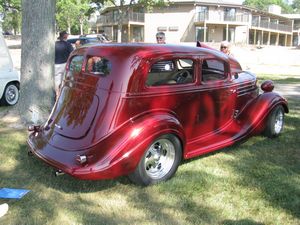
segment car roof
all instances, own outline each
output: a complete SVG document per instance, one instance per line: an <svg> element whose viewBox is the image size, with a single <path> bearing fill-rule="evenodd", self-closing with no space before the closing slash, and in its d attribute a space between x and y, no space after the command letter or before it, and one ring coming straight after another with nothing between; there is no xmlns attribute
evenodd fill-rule
<svg viewBox="0 0 300 225"><path fill-rule="evenodd" d="M100 40L96 37L80 37L76 38L71 38L67 39L68 42L73 43L74 43L78 40L89 40L94 41L98 41Z"/></svg>
<svg viewBox="0 0 300 225"><path fill-rule="evenodd" d="M228 62L231 58L217 50L210 49L201 47L170 44L156 44L134 43L99 43L101 44L85 45L73 51L71 58L76 55L82 55L88 57L98 56L108 59L112 64L112 73L108 76L107 76L110 82L100 82L99 84L105 88L109 87L113 83L111 91L122 92L135 92L136 85L132 85L132 81L139 82L143 76L142 74L146 74L148 70L146 64L159 60L163 60L169 56L174 57L186 58L203 57L216 57Z"/></svg>
<svg viewBox="0 0 300 225"><path fill-rule="evenodd" d="M105 52L109 52L113 54L118 54L118 57L126 57L128 58L132 56L138 56L144 58L153 58L161 57L165 55L170 55L174 54L181 55L182 57L190 55L207 56L214 56L222 59L226 61L228 60L228 56L222 53L218 50L207 48L193 46L170 44L158 44L136 43L98 43L100 44L89 45L83 46L88 55L94 54L98 51Z"/></svg>

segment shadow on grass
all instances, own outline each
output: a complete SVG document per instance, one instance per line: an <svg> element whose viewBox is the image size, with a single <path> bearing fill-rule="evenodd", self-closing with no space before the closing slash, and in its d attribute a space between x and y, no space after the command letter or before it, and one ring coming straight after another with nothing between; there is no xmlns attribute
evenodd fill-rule
<svg viewBox="0 0 300 225"><path fill-rule="evenodd" d="M262 223L256 222L252 220L248 219L243 219L241 220L226 220L222 222L222 225L265 225Z"/></svg>
<svg viewBox="0 0 300 225"><path fill-rule="evenodd" d="M262 224L251 219L251 215L241 217L246 219L233 220L222 213L222 207L209 207L204 200L212 196L210 190L224 178L205 172L201 169L195 169L191 165L187 171L180 168L175 177L167 182L154 186L144 188L133 185L124 177L115 180L99 181L88 181L78 180L67 175L54 177L49 166L34 157L27 157L27 146L23 144L16 144L12 147L8 141L7 137L15 135L24 136L18 143L25 143L24 131L2 130L0 138L1 153L0 158L6 161L8 169L0 170L0 187L25 188L32 191L19 201L13 200L7 201L10 206L10 212L0 220L2 224L61 224L63 219L67 219L65 224L70 224L70 220L74 220L74 224L80 223L85 224L141 224L145 223L152 224L209 224L226 224L230 225L241 224L258 225ZM286 124L288 128L279 138L273 140L258 138L239 146L232 147L187 161L180 166L185 167L187 163L196 164L197 160L204 161L209 157L224 152L235 155L237 160L228 162L228 166L234 170L234 174L239 175L238 185L244 186L250 189L254 187L262 192L261 198L269 202L272 207L282 209L296 218L300 218L300 201L299 178L300 164L299 139L300 119L298 114L291 116L287 114L286 119ZM124 211L118 211L121 197L126 203L124 207L130 207L128 214L124 215ZM299 111L299 104L296 99L289 100L291 111ZM111 208L104 204L105 200L106 197ZM16 160L10 165L10 159ZM180 218L173 216L179 214ZM244 152L248 154L240 154Z"/></svg>
<svg viewBox="0 0 300 225"><path fill-rule="evenodd" d="M300 117L290 116L287 113L286 118L286 129L280 137L275 139L263 139L262 141L258 141L245 148L252 154L240 158L235 162L231 162L231 166L237 175L241 176L240 180L240 184L250 188L259 188L262 192L265 199L272 204L275 209L279 207L290 213L293 217L300 218L300 191L299 187L300 159L300 140L299 136L300 122ZM299 104L296 104L296 100L291 100L290 103L291 110L295 110L295 108L299 108Z"/></svg>

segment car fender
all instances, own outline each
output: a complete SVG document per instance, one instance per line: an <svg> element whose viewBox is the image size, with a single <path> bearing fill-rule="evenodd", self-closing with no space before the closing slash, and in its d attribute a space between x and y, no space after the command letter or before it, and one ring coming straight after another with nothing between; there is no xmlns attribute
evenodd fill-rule
<svg viewBox="0 0 300 225"><path fill-rule="evenodd" d="M12 71L0 71L0 97L1 99L4 93L5 87L6 87L8 83L15 82L19 85L20 81L20 77L19 73L15 70L10 70Z"/></svg>
<svg viewBox="0 0 300 225"><path fill-rule="evenodd" d="M247 105L237 118L240 124L242 124L254 134L256 134L262 132L265 127L266 120L271 111L278 105L282 105L286 113L288 113L289 112L287 100L278 94L274 92L266 92L261 94Z"/></svg>
<svg viewBox="0 0 300 225"><path fill-rule="evenodd" d="M145 152L155 139L164 134L173 134L177 136L181 142L183 147L185 144L185 136L182 127L177 118L173 114L164 112L147 113L134 118L127 122L106 140L108 142L113 142L117 136L119 141L114 143L114 144L106 153L99 158L94 158L94 163L77 171L73 171L72 175L82 178L87 179L112 178L123 175L127 175L134 171ZM123 132L125 128L126 132Z"/></svg>
<svg viewBox="0 0 300 225"><path fill-rule="evenodd" d="M176 116L172 114L164 112L158 113L153 113L145 115L132 121L133 125L133 128L129 136L130 144L134 148L128 149L124 152L120 152L120 154L116 155L115 160L122 159L124 155L130 155L135 158L133 166L134 169L140 160L144 153L156 138L157 138L164 134L172 134L178 137L183 147L185 144L185 136L183 128Z"/></svg>

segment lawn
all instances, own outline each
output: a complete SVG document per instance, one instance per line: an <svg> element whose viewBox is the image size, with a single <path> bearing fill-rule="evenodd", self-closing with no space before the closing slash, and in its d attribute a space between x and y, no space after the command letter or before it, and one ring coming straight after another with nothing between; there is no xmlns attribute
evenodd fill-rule
<svg viewBox="0 0 300 225"><path fill-rule="evenodd" d="M26 131L9 128L5 122L0 122L0 187L23 188L32 190L20 200L8 200L0 199L0 204L6 202L10 205L9 213L0 219L0 224L100 224L164 224L168 225L175 224L212 224L233 225L286 224L300 225L300 140L299 136L300 122L300 103L299 98L289 98L290 113L286 115L285 131L279 138L271 140L261 136L253 137L247 141L208 155L184 162L179 168L174 178L164 183L148 187L140 187L133 185L125 176L115 180L99 181L85 181L77 180L67 175L54 177L52 169L34 157L27 156ZM275 79L279 85L282 81L293 83L288 77L279 77ZM260 77L271 78L265 74Z"/></svg>

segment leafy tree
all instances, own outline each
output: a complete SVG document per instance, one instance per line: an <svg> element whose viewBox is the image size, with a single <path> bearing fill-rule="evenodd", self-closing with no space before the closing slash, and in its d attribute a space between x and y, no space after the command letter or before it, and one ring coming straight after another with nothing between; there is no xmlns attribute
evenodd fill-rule
<svg viewBox="0 0 300 225"><path fill-rule="evenodd" d="M300 13L300 0L293 0L292 7L294 12L296 13Z"/></svg>
<svg viewBox="0 0 300 225"><path fill-rule="evenodd" d="M288 13L292 12L292 7L284 0L267 0L263 1L259 0L246 0L242 3L247 6L248 6L262 10L268 10L268 6L273 4L281 6L283 13Z"/></svg>
<svg viewBox="0 0 300 225"><path fill-rule="evenodd" d="M9 31L13 30L15 35L20 32L21 22L21 13L16 11L12 11L7 13L6 14L4 21L2 25L3 30L5 31Z"/></svg>
<svg viewBox="0 0 300 225"><path fill-rule="evenodd" d="M3 30L14 30L15 35L20 30L21 16L21 0L0 0L0 13L3 20L4 21L2 27L3 25Z"/></svg>
<svg viewBox="0 0 300 225"><path fill-rule="evenodd" d="M79 25L80 34L83 34L83 27L87 20L89 15L94 11L90 10L92 9L91 5L92 1L86 0L57 0L56 9L57 9L56 18L57 24L57 28L60 30L66 29L70 34L71 32L71 28L74 26Z"/></svg>
<svg viewBox="0 0 300 225"><path fill-rule="evenodd" d="M21 0L0 0L0 12L5 12L13 10L21 11Z"/></svg>

